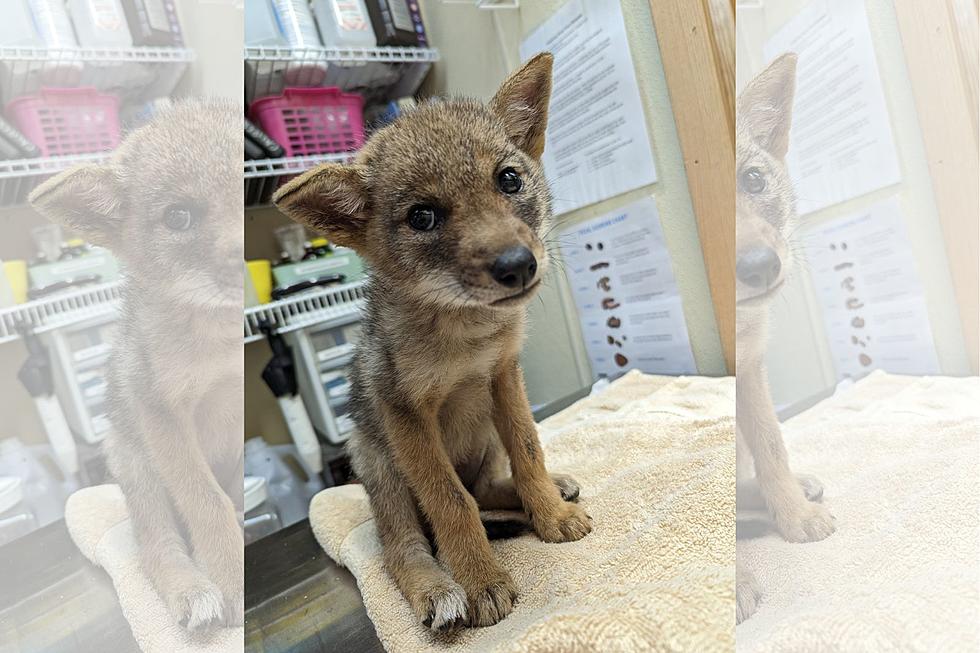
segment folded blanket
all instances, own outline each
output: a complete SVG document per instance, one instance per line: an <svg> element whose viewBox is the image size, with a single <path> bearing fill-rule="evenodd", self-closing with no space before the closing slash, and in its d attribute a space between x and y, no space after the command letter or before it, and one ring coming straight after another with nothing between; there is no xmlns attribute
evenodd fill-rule
<svg viewBox="0 0 980 653"><path fill-rule="evenodd" d="M111 578L117 593L121 609L130 626L134 638L144 653L241 653L244 647L244 631L243 627L219 629L203 635L193 636L173 618L140 567L137 546L123 495L117 485L102 485L81 489L68 498L65 510L65 521L71 537L83 555L94 564L104 568Z"/></svg>
<svg viewBox="0 0 980 653"><path fill-rule="evenodd" d="M774 534L738 543L739 557L754 573L764 594L757 613L737 628L738 651L748 653L779 651L980 651L980 622L978 520L980 508L980 379L902 377L876 372L846 392L825 401L785 424L784 433L794 470L815 474L825 486L824 502L837 519L837 532L822 542L790 545Z"/></svg>
<svg viewBox="0 0 980 653"><path fill-rule="evenodd" d="M583 502L594 520L594 532L576 543L546 544L533 535L493 542L494 553L517 582L519 597L511 614L493 627L464 630L447 642L420 625L383 567L380 545L366 496L360 486L345 486L322 491L311 502L310 520L317 539L330 557L353 572L379 637L388 652L465 651L490 652L528 652L731 651L734 643L734 379L654 377L632 372L611 385L604 393L581 401L540 425L549 470L572 473L581 485Z"/></svg>

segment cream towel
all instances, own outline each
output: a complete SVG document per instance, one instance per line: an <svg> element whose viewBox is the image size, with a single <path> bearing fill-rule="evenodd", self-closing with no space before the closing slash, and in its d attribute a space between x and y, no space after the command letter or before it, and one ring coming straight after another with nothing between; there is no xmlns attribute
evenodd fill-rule
<svg viewBox="0 0 980 653"><path fill-rule="evenodd" d="M332 558L352 571L381 641L390 653L443 651L572 653L590 651L609 653L636 651L731 651L734 640L734 379L653 377L631 372L598 396L586 398L540 425L549 469L573 474L582 486L582 501L595 521L593 533L576 543L546 544L532 535L492 543L496 555L516 580L519 594L513 613L492 628L466 629L447 642L434 636L417 622L403 598L383 568L380 545L366 496L359 485L323 490L311 502L310 519L316 538Z"/></svg>
<svg viewBox="0 0 980 653"><path fill-rule="evenodd" d="M70 535L82 554L94 564L103 568L111 578L117 593L121 609L130 626L134 638L144 653L241 653L244 647L244 627L224 628L194 637L173 618L140 567L137 548L123 495L117 485L102 485L82 489L72 495L66 503L65 519Z"/></svg>
<svg viewBox="0 0 980 653"><path fill-rule="evenodd" d="M980 625L978 519L980 508L980 378L961 379L902 377L876 372L843 393L786 422L784 432L794 470L815 474L825 485L825 503L837 519L837 532L824 541L805 544L785 543L776 534L739 543L739 557L754 573L764 593L758 612L737 628L738 651L748 653L779 651L980 651Z"/></svg>

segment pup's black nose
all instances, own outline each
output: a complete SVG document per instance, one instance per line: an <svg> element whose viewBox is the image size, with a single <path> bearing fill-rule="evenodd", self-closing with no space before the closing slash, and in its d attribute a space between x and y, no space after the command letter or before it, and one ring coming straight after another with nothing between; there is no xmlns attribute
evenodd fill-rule
<svg viewBox="0 0 980 653"><path fill-rule="evenodd" d="M739 255L736 266L736 274L738 279L747 286L757 289L767 289L775 283L779 276L781 269L781 262L779 256L772 248L765 246L757 246L743 252Z"/></svg>
<svg viewBox="0 0 980 653"><path fill-rule="evenodd" d="M490 270L493 278L502 285L509 288L525 287L533 280L537 270L537 261L533 254L528 248L521 246L516 246L507 249L495 260Z"/></svg>

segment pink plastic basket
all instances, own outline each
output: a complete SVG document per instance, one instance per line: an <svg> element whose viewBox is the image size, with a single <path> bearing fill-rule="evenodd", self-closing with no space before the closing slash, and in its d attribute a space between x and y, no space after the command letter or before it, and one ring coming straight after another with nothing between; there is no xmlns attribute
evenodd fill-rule
<svg viewBox="0 0 980 653"><path fill-rule="evenodd" d="M42 88L37 95L20 97L8 103L6 109L7 115L38 148L43 156L55 156L107 151L115 148L120 142L120 130L118 112L118 100L115 96L102 94L94 88Z"/></svg>
<svg viewBox="0 0 980 653"><path fill-rule="evenodd" d="M298 156L316 154L339 153L358 150L364 143L363 112L363 99L360 95L342 93L337 87L323 88L285 88L282 96L265 97L253 102L250 107L249 118L264 130L269 136L283 147L287 156Z"/></svg>

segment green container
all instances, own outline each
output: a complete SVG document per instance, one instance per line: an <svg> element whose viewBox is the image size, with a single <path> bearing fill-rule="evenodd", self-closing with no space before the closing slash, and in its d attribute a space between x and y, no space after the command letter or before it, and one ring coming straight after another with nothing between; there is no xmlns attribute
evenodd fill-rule
<svg viewBox="0 0 980 653"><path fill-rule="evenodd" d="M94 248L88 254L75 258L30 266L28 272L31 288L40 289L60 282L71 281L84 277L93 276L101 277L99 283L107 283L119 279L119 269L117 261L108 251L103 249Z"/></svg>
<svg viewBox="0 0 980 653"><path fill-rule="evenodd" d="M305 281L311 280L330 275L338 274L344 276L344 283L351 283L362 279L364 275L364 269L362 261L352 250L345 248L335 248L334 252L326 256L306 260L294 263L279 265L273 268L272 272L276 287L283 288Z"/></svg>

